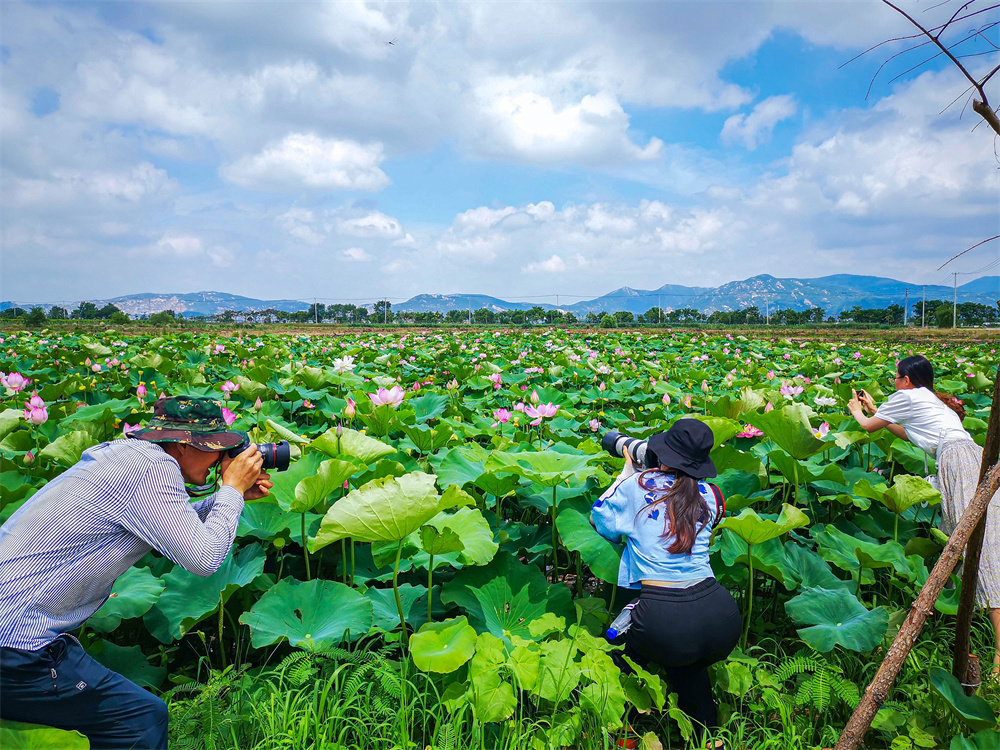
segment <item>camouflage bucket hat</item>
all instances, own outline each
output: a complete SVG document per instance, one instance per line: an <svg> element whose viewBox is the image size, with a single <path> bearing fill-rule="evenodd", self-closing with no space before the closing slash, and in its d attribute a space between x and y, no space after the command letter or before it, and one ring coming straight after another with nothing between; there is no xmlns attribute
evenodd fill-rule
<svg viewBox="0 0 1000 750"><path fill-rule="evenodd" d="M128 437L155 442L187 443L204 450L226 450L242 443L246 435L241 431L229 430L224 418L221 403L212 399L178 396L159 399L155 402L153 416L146 427L129 433Z"/></svg>

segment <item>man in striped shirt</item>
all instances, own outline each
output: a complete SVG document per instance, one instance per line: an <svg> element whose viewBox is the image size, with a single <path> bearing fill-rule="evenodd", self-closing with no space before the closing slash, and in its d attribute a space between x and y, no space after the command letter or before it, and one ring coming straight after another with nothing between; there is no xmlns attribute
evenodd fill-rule
<svg viewBox="0 0 1000 750"><path fill-rule="evenodd" d="M245 434L227 429L219 403L208 399L177 397L157 400L149 426L124 438L87 449L79 462L35 494L0 528L0 718L78 730L89 738L92 750L127 748L166 749L168 712L162 700L95 661L68 632L81 626L109 598L115 579L153 548L195 575L209 576L222 564L232 545L244 500L265 497L272 485L253 444L233 460L224 453L242 442ZM222 484L217 493L191 505L184 484L205 485L212 467L219 464Z"/></svg>

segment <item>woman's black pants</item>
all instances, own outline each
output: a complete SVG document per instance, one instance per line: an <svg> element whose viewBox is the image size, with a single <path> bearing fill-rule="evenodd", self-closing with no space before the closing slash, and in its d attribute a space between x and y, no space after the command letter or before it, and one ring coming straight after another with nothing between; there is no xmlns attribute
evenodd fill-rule
<svg viewBox="0 0 1000 750"><path fill-rule="evenodd" d="M666 672L672 691L677 693L679 707L699 724L710 729L718 725L718 716L707 669L709 665L727 658L739 640L742 628L740 612L731 594L713 578L684 589L643 585L637 604L632 611L632 625L625 635L625 654L642 667L651 662L661 665Z"/></svg>

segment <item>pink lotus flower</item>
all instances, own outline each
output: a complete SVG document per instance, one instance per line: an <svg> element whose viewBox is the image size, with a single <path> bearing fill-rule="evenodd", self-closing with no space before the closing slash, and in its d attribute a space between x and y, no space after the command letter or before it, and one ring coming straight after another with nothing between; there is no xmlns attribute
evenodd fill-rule
<svg viewBox="0 0 1000 750"><path fill-rule="evenodd" d="M598 386L598 390L603 393L607 388L605 382L601 381Z"/></svg>
<svg viewBox="0 0 1000 750"><path fill-rule="evenodd" d="M763 432L752 425L748 424L744 424L743 431L736 436L740 438L750 438L763 436Z"/></svg>
<svg viewBox="0 0 1000 750"><path fill-rule="evenodd" d="M160 399L162 399L167 398L166 394L162 391L161 392L158 397Z"/></svg>
<svg viewBox="0 0 1000 750"><path fill-rule="evenodd" d="M97 363L95 363L91 365L91 370L96 373L101 372L102 368L101 364Z"/></svg>
<svg viewBox="0 0 1000 750"><path fill-rule="evenodd" d="M596 434L601 428L601 423L597 418L592 418L589 423L590 430Z"/></svg>
<svg viewBox="0 0 1000 750"><path fill-rule="evenodd" d="M44 405L39 407L26 404L23 414L24 415L24 419L33 425L40 425L45 423L48 419L48 415L47 410Z"/></svg>
<svg viewBox="0 0 1000 750"><path fill-rule="evenodd" d="M228 380L220 387L227 399L231 394L239 389L239 385L235 384L231 381Z"/></svg>
<svg viewBox="0 0 1000 750"><path fill-rule="evenodd" d="M707 381L708 380L703 380L701 385L701 389L703 393L703 394L707 394L709 391L709 387Z"/></svg>
<svg viewBox="0 0 1000 750"><path fill-rule="evenodd" d="M418 382L414 382L411 390L415 392L419 391L420 389L420 383Z"/></svg>
<svg viewBox="0 0 1000 750"><path fill-rule="evenodd" d="M303 408L309 409L313 409L314 405L307 399L306 398L303 402Z"/></svg>
<svg viewBox="0 0 1000 750"><path fill-rule="evenodd" d="M773 380L776 376L774 371L773 369L768 371L766 377L769 381Z"/></svg>
<svg viewBox="0 0 1000 750"><path fill-rule="evenodd" d="M448 390L458 390L459 386L458 380L454 378L448 382L446 386Z"/></svg>
<svg viewBox="0 0 1000 750"><path fill-rule="evenodd" d="M0 382L6 387L16 392L19 392L23 390L33 381L16 372L13 372L8 375L0 379Z"/></svg>
<svg viewBox="0 0 1000 750"><path fill-rule="evenodd" d="M405 397L405 392L400 386L396 385L389 389L379 388L375 394L368 393L370 399L376 407L386 405L396 408L402 403Z"/></svg>
<svg viewBox="0 0 1000 750"><path fill-rule="evenodd" d="M539 426L544 418L549 418L555 415L559 407L549 402L550 403L526 407L525 412L526 416L533 418L530 424L533 426Z"/></svg>
<svg viewBox="0 0 1000 750"><path fill-rule="evenodd" d="M533 389L530 398L531 403L535 405L539 404L540 398L536 390Z"/></svg>
<svg viewBox="0 0 1000 750"><path fill-rule="evenodd" d="M824 439L830 431L830 425L826 422L822 422L818 430L814 431L814 436L818 439Z"/></svg>
<svg viewBox="0 0 1000 750"><path fill-rule="evenodd" d="M225 346L222 344L216 344L214 348L214 353L216 354L220 354L225 352Z"/></svg>
<svg viewBox="0 0 1000 750"><path fill-rule="evenodd" d="M785 381L779 391L783 396L791 398L800 394L804 391L804 386L794 386L786 382Z"/></svg>
<svg viewBox="0 0 1000 750"><path fill-rule="evenodd" d="M35 456L33 452L29 450L22 459L23 463L27 465L33 463L35 459Z"/></svg>
<svg viewBox="0 0 1000 750"><path fill-rule="evenodd" d="M520 412L524 413L526 409L526 405L522 402L519 402L514 406L514 410Z"/></svg>
<svg viewBox="0 0 1000 750"><path fill-rule="evenodd" d="M140 383L136 390L137 399L142 400L147 396L147 390L144 384Z"/></svg>
<svg viewBox="0 0 1000 750"><path fill-rule="evenodd" d="M37 391L33 391L31 397L27 403L26 401L26 408L45 408L45 402L38 396Z"/></svg>
<svg viewBox="0 0 1000 750"><path fill-rule="evenodd" d="M496 427L500 424L506 424L510 419L512 415L511 411L501 408L493 411L493 416L496 421L493 423L492 427Z"/></svg>
<svg viewBox="0 0 1000 750"><path fill-rule="evenodd" d="M142 429L141 425L138 424L132 425L126 422L123 425L123 436L126 436L130 433Z"/></svg>
<svg viewBox="0 0 1000 750"><path fill-rule="evenodd" d="M668 407L671 403L671 399L669 393L665 392L661 400L664 407Z"/></svg>
<svg viewBox="0 0 1000 750"><path fill-rule="evenodd" d="M237 415L226 407L223 407L222 411L224 420L227 426L232 425L236 421Z"/></svg>
<svg viewBox="0 0 1000 750"><path fill-rule="evenodd" d="M772 402L769 401L765 407L765 414L774 410L774 406Z"/></svg>
<svg viewBox="0 0 1000 750"><path fill-rule="evenodd" d="M501 389L501 377L502 377L500 373L493 373L488 376L489 380L494 383L494 389Z"/></svg>
<svg viewBox="0 0 1000 750"><path fill-rule="evenodd" d="M349 396L343 413L346 418L351 419L355 416L356 412L356 402Z"/></svg>

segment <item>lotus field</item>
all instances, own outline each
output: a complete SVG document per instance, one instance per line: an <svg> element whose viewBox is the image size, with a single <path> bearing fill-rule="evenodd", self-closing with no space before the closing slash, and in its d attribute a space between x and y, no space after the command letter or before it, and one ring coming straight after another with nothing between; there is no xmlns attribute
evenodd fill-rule
<svg viewBox="0 0 1000 750"><path fill-rule="evenodd" d="M602 631L631 596L615 586L622 547L599 537L589 522L589 509L623 464L600 449L600 437L611 428L642 439L689 415L709 424L728 516L713 533L712 566L742 608L745 627L739 648L713 671L726 747L831 747L947 539L938 529L940 495L925 479L936 469L920 450L884 431L868 435L846 412L852 388L864 388L880 403L891 392L895 361L916 352L935 364L938 390L960 396L968 410L965 426L983 443L997 355L983 344L832 343L685 332L594 334L556 331L438 331L312 335L271 333L139 335L9 331L0 337L0 477L3 520L93 445L117 438L148 419L159 394L211 396L225 402L227 420L259 442L289 440L294 459L267 499L246 505L230 557L210 578L197 577L153 552L119 579L111 597L78 635L94 658L164 696L171 708L172 741L177 747L302 748L381 747L688 747L695 734L663 677L645 670L621 674ZM961 581L954 575L867 739L870 747L996 747L997 687L988 681L969 698L950 674L952 627ZM35 747L64 746L73 736L48 730L8 727L6 736ZM988 674L993 642L984 615L972 640Z"/></svg>

